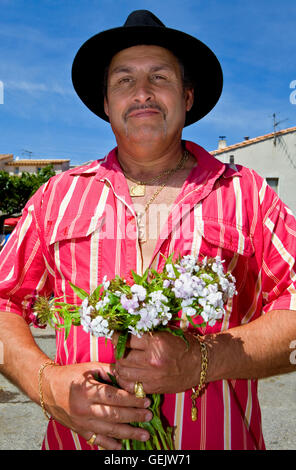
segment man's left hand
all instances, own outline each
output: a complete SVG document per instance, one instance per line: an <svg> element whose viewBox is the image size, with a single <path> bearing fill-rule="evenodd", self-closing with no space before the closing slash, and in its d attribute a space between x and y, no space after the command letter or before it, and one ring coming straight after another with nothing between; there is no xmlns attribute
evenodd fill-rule
<svg viewBox="0 0 296 470"><path fill-rule="evenodd" d="M188 344L181 338L175 336L168 332L155 332L151 333L145 333L141 338L131 335L128 341L125 356L116 362L114 369L114 374L120 386L129 392L134 394L135 382L141 382L145 391L147 394L158 393L176 393L184 391L193 387L199 382L201 357L200 359L200 347L196 338L189 334L185 334ZM117 344L118 335L114 335L113 344Z"/></svg>

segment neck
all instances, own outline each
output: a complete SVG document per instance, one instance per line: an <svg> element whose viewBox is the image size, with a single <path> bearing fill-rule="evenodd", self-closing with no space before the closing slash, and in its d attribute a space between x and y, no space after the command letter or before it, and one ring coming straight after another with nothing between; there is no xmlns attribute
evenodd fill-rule
<svg viewBox="0 0 296 470"><path fill-rule="evenodd" d="M177 165L181 158L183 153L183 148L181 142L169 148L159 149L141 147L130 151L126 151L118 146L118 160L125 174L140 180L151 179L157 176L163 171L174 168Z"/></svg>

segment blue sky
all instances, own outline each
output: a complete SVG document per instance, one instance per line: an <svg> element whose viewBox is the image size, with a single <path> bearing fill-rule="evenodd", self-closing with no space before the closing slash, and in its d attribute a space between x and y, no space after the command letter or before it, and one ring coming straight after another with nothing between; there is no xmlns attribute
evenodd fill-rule
<svg viewBox="0 0 296 470"><path fill-rule="evenodd" d="M222 97L213 111L201 121L185 129L182 137L195 141L210 151L216 149L219 136L226 136L228 145L242 141L245 136L254 137L273 131L273 112L281 129L296 126L296 106L290 98L292 91L290 85L296 78L295 54L296 32L296 5L294 0L178 0L144 0L140 1L108 0L0 0L0 81L3 85L4 103L0 105L0 153L11 153L22 158L29 156L47 158L70 158L73 165L104 156L116 143L109 125L92 114L82 103L73 90L71 80L71 68L73 59L81 44L94 34L103 30L122 25L130 12L136 9L148 9L155 13L167 26L185 31L203 41L215 52L221 63L224 73L224 87Z"/></svg>

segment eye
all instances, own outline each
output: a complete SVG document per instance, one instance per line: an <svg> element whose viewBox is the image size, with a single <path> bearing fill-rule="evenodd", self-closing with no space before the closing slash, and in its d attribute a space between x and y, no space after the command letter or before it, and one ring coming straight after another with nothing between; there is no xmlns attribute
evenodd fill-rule
<svg viewBox="0 0 296 470"><path fill-rule="evenodd" d="M162 75L156 74L155 73L152 77L153 80L158 81L162 80L166 80L166 77Z"/></svg>
<svg viewBox="0 0 296 470"><path fill-rule="evenodd" d="M118 82L120 84L127 84L131 82L132 81L132 77L123 77L119 79Z"/></svg>

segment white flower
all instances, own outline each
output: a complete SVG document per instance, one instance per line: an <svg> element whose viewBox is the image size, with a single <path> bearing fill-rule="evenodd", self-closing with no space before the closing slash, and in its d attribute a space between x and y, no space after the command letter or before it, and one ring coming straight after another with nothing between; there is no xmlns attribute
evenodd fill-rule
<svg viewBox="0 0 296 470"><path fill-rule="evenodd" d="M207 302L215 308L219 307L223 307L223 301L222 294L221 292L218 292L214 293L210 293L207 297Z"/></svg>
<svg viewBox="0 0 296 470"><path fill-rule="evenodd" d="M201 278L205 281L212 281L213 279L213 277L209 274L207 273L203 273L201 276Z"/></svg>
<svg viewBox="0 0 296 470"><path fill-rule="evenodd" d="M161 324L165 326L170 321L172 317L172 315L169 311L169 307L165 307L168 309L162 313L160 318L161 322Z"/></svg>
<svg viewBox="0 0 296 470"><path fill-rule="evenodd" d="M137 323L137 327L136 325L137 330L142 330L147 331L151 329L159 324L159 321L156 308L155 307L151 305L147 305L147 306L140 309L138 313L139 313L141 318L140 319Z"/></svg>
<svg viewBox="0 0 296 470"><path fill-rule="evenodd" d="M176 278L175 271L174 273L173 265L171 264L167 264L166 266L166 270L168 274L168 276L174 279Z"/></svg>
<svg viewBox="0 0 296 470"><path fill-rule="evenodd" d="M193 296L192 298L190 298L182 300L181 305L182 308L189 306L191 306L195 299L194 298Z"/></svg>
<svg viewBox="0 0 296 470"><path fill-rule="evenodd" d="M109 294L106 294L103 299L97 302L96 307L95 307L97 311L104 308L110 301L110 299L108 295Z"/></svg>
<svg viewBox="0 0 296 470"><path fill-rule="evenodd" d="M82 303L80 307L80 321L84 331L87 332L91 331L90 330L91 318L91 314L94 310L94 308L93 307L88 305L88 298L85 298Z"/></svg>
<svg viewBox="0 0 296 470"><path fill-rule="evenodd" d="M131 287L131 292L137 296L140 301L144 301L146 297L147 293L146 289L143 286L135 284Z"/></svg>
<svg viewBox="0 0 296 470"><path fill-rule="evenodd" d="M207 303L206 298L199 298L198 300L199 304L203 307L205 307Z"/></svg>
<svg viewBox="0 0 296 470"><path fill-rule="evenodd" d="M89 316L89 319L91 314L94 310L94 307L88 305L88 298L85 298L82 303L80 308L81 318L87 319Z"/></svg>
<svg viewBox="0 0 296 470"><path fill-rule="evenodd" d="M197 272L199 269L200 268L196 265L197 259L198 258L192 255L185 255L182 259L180 263L180 266L186 270L187 272L191 273L193 270Z"/></svg>
<svg viewBox="0 0 296 470"><path fill-rule="evenodd" d="M168 280L166 278L163 282L163 288L168 288L171 284L172 283Z"/></svg>
<svg viewBox="0 0 296 470"><path fill-rule="evenodd" d="M139 337L137 338L141 338L143 336L143 332L141 331L139 331L134 327L130 325L128 328L129 332L133 335Z"/></svg>
<svg viewBox="0 0 296 470"><path fill-rule="evenodd" d="M111 338L113 331L110 331L108 321L101 316L99 315L93 319L90 325L91 331L91 332L94 336L99 337Z"/></svg>
<svg viewBox="0 0 296 470"><path fill-rule="evenodd" d="M188 306L189 307L184 307L183 310L184 313L189 316L193 316L196 315L196 309L192 307Z"/></svg>
<svg viewBox="0 0 296 470"><path fill-rule="evenodd" d="M151 297L151 301L149 301L149 303L151 302L156 304L159 305L159 304L164 302L168 302L168 298L163 294L161 290L157 290L159 291L154 291L149 294L150 299Z"/></svg>
<svg viewBox="0 0 296 470"><path fill-rule="evenodd" d="M103 278L102 283L105 290L107 290L108 289L110 285L110 281L107 281L107 276L106 274Z"/></svg>

